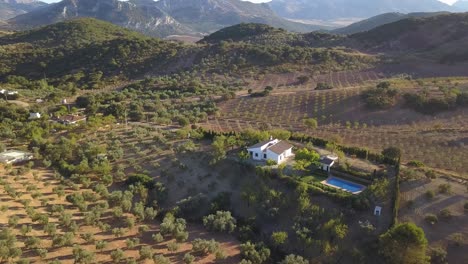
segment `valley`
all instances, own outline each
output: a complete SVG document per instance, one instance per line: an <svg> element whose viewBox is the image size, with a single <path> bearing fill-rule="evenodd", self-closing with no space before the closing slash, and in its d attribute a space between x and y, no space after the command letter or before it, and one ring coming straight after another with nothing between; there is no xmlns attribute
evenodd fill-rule
<svg viewBox="0 0 468 264"><path fill-rule="evenodd" d="M0 261L8 263L230 263L253 264L364 263L439 264L467 262L468 234L466 220L468 209L468 80L466 48L468 37L468 15L447 13L406 17L348 35L314 32L309 28L288 28L299 25L274 14L269 6L235 1L110 1L70 0L47 6L8 21L27 21L29 30L0 33L0 199ZM76 16L64 18L56 15L68 3L74 3ZM120 10L123 20L115 21L115 7ZM148 18L156 24L138 28ZM191 9L189 18L181 9ZM170 40L152 37L172 36ZM217 3L215 10L206 3ZM148 17L159 12L160 17Z"/></svg>

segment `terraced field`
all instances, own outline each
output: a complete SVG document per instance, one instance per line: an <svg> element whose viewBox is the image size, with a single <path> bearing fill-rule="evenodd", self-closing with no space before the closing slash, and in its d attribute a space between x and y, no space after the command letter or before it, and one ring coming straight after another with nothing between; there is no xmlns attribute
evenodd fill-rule
<svg viewBox="0 0 468 264"><path fill-rule="evenodd" d="M263 129L278 128L307 133L317 137L329 138L338 134L347 145L364 146L375 151L379 151L389 146L399 146L403 151L404 160L419 160L435 168L453 171L461 175L467 176L466 163L468 159L468 109L464 108L454 111L441 113L434 116L421 114L404 107L401 99L397 105L390 109L382 111L371 111L366 108L360 97L361 92L369 86L362 86L322 91L306 90L280 90L267 97L253 98L245 95L221 104L219 116L211 118L201 126L216 131L240 131L248 128ZM304 126L303 122L304 118L316 118L320 126L316 130L311 130ZM418 92L417 88L404 88L408 91Z"/></svg>

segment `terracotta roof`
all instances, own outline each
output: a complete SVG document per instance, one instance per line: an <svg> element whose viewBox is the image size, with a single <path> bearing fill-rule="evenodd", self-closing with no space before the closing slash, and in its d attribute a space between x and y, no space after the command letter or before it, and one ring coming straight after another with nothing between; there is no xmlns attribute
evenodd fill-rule
<svg viewBox="0 0 468 264"><path fill-rule="evenodd" d="M292 148L293 146L288 143L285 141L281 141L276 144L268 148L271 151L279 155L286 151L287 150Z"/></svg>

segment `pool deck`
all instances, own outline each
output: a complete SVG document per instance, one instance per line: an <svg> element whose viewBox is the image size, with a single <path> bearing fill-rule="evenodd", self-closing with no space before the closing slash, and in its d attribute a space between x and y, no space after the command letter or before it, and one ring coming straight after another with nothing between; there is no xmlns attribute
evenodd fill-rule
<svg viewBox="0 0 468 264"><path fill-rule="evenodd" d="M334 176L330 176L325 180L321 182L323 184L327 186L335 188L346 192L351 193L356 195L360 193L366 189L366 186L347 180ZM354 192L352 192L348 190L337 186L332 184L329 184L328 181L333 178L336 179L340 179L338 180L342 181L355 185L361 186L362 188L361 190Z"/></svg>

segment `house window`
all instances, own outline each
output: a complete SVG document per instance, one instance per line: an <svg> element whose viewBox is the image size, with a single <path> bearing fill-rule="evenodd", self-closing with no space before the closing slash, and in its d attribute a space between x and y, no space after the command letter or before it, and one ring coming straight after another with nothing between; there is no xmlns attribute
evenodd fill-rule
<svg viewBox="0 0 468 264"><path fill-rule="evenodd" d="M268 158L267 157L267 154L264 154L264 159Z"/></svg>
<svg viewBox="0 0 468 264"><path fill-rule="evenodd" d="M255 157L258 157L258 153L255 153Z"/></svg>
<svg viewBox="0 0 468 264"><path fill-rule="evenodd" d="M251 150L249 153L251 157L253 156L253 152Z"/></svg>

